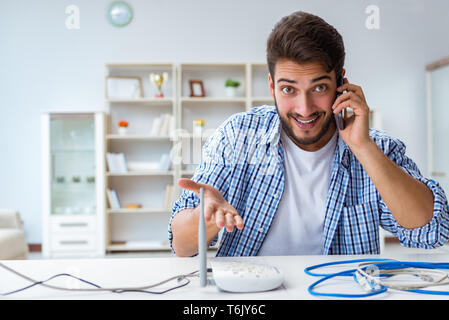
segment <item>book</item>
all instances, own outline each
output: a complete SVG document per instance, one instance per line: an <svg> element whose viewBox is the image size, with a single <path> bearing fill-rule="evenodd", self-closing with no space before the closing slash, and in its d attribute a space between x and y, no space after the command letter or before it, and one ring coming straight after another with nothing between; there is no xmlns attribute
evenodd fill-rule
<svg viewBox="0 0 449 320"><path fill-rule="evenodd" d="M161 157L159 162L159 166L158 167L159 171L163 171L164 172L169 171L172 165L171 158L169 154L164 153Z"/></svg>
<svg viewBox="0 0 449 320"><path fill-rule="evenodd" d="M121 208L116 191L112 189L113 190L109 189L106 190L107 194L107 198L109 203L109 207L112 209L119 209Z"/></svg>
<svg viewBox="0 0 449 320"><path fill-rule="evenodd" d="M116 172L116 166L114 162L114 158L113 154L108 152L106 155L106 157L108 169L109 172Z"/></svg>
<svg viewBox="0 0 449 320"><path fill-rule="evenodd" d="M159 164L159 162L141 161L127 161L127 166L128 170L133 171L151 171L158 170Z"/></svg>
<svg viewBox="0 0 449 320"><path fill-rule="evenodd" d="M175 128L175 124L174 117L170 114L162 114L162 115L158 117L153 120L152 125L150 132L151 137L152 136L168 136Z"/></svg>
<svg viewBox="0 0 449 320"><path fill-rule="evenodd" d="M111 191L113 200L115 205L116 209L120 209L121 207L116 191L112 189Z"/></svg>
<svg viewBox="0 0 449 320"><path fill-rule="evenodd" d="M126 161L124 153L121 153L117 154L117 156L119 165L119 169L121 173L125 173L128 172Z"/></svg>
<svg viewBox="0 0 449 320"><path fill-rule="evenodd" d="M114 173L124 173L128 172L125 156L123 153L112 153L108 152L106 155L106 158L109 172Z"/></svg>
<svg viewBox="0 0 449 320"><path fill-rule="evenodd" d="M160 129L161 125L161 119L159 116L157 119L156 117L153 121L150 133L151 136L158 136L159 134Z"/></svg>
<svg viewBox="0 0 449 320"><path fill-rule="evenodd" d="M170 124L170 120L171 116L170 114L164 114L160 117L162 117L162 121L161 119L162 124L159 133L160 136L167 136L168 134Z"/></svg>
<svg viewBox="0 0 449 320"><path fill-rule="evenodd" d="M107 199L109 204L109 208L114 209L116 209L112 197L110 190L111 189L107 189L106 191Z"/></svg>
<svg viewBox="0 0 449 320"><path fill-rule="evenodd" d="M171 209L172 207L173 192L174 188L172 184L167 184L165 190L165 195L164 208Z"/></svg>

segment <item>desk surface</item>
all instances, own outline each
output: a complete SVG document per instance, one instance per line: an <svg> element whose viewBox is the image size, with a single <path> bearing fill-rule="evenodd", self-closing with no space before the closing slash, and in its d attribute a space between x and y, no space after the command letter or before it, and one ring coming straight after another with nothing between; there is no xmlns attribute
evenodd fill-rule
<svg viewBox="0 0 449 320"><path fill-rule="evenodd" d="M262 263L273 265L282 270L285 276L283 286L273 291L257 293L233 293L221 292L214 286L200 287L198 278L190 278L191 282L186 286L160 295L141 293L125 293L121 294L104 292L85 293L61 291L38 286L2 298L6 299L150 299L229 300L252 300L269 299L273 300L308 299L327 299L310 295L307 290L309 285L319 279L304 273L304 269L309 266L326 262L362 258L389 258L406 261L449 262L449 255L432 253L395 256L290 256L266 257L214 258L209 259L226 259ZM115 258L71 260L16 260L0 261L4 264L36 280L43 280L60 273L68 273L104 287L129 287L149 285L166 279L176 275L190 273L198 269L198 258L171 258L131 258L121 259ZM317 290L345 293L361 293L361 290L350 277L340 277L327 284L317 288ZM0 292L4 293L24 287L30 283L0 267ZM390 290L370 299L449 299L449 296L440 296L417 294ZM73 288L92 288L74 279L65 277L51 280L49 284ZM348 265L335 269L327 269L326 272L336 272L355 267L355 265ZM172 282L158 288L162 290L175 286L177 282ZM448 286L442 286L435 290L449 290Z"/></svg>

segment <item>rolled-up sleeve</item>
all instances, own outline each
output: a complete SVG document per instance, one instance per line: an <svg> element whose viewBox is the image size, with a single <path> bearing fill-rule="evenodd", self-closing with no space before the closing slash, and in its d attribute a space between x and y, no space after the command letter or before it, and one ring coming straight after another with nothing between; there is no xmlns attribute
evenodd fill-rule
<svg viewBox="0 0 449 320"><path fill-rule="evenodd" d="M433 218L425 225L421 227L410 229L403 228L394 218L384 201L380 197L380 203L379 207L380 213L380 223L383 228L390 232L398 238L402 245L409 247L431 249L444 245L449 240L449 211L447 199L444 190L437 181L423 177L420 172L416 164L404 154L406 149L404 143L397 139L392 139L387 142L387 146L383 142L381 146L388 150L385 154L411 176L417 180L422 182L430 189L433 194L434 199L433 212Z"/></svg>
<svg viewBox="0 0 449 320"><path fill-rule="evenodd" d="M202 158L200 163L191 179L196 182L207 184L216 188L226 200L226 195L228 191L229 183L230 167L232 152L228 137L226 134L225 126L220 126L215 132L205 143L202 152ZM198 196L193 192L189 190L183 190L179 198L174 203L168 226L168 238L171 250L174 252L172 245L173 236L171 227L174 217L185 209L194 208L198 206L200 201ZM217 243L218 235L210 245L211 247Z"/></svg>

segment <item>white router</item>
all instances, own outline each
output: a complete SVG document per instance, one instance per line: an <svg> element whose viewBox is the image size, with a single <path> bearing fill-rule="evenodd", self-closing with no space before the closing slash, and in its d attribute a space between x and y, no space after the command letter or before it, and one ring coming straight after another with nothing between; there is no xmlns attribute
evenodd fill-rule
<svg viewBox="0 0 449 320"><path fill-rule="evenodd" d="M284 278L283 273L276 267L267 265L243 262L239 262L216 258L211 263L213 278L216 286L222 291L235 292L256 292L267 291L275 289L282 285ZM198 248L200 264L200 286L204 288L207 284L207 252L206 227L204 217L204 191L202 187L200 190L200 212L198 236Z"/></svg>

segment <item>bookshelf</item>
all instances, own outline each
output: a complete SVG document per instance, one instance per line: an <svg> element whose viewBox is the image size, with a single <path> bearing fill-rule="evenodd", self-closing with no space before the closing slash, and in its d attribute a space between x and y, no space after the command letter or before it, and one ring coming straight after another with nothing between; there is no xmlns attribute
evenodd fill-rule
<svg viewBox="0 0 449 320"><path fill-rule="evenodd" d="M105 137L105 158L107 171L105 173L106 188L105 192L108 197L106 212L106 251L128 251L165 250L169 249L166 232L171 210L168 205L173 202L173 196L167 193L168 186L174 186L174 170L167 161L174 143L168 133L172 131L174 124L176 95L175 76L175 65L171 63L106 63L105 68L105 102L108 113L107 130ZM136 96L110 98L108 83L109 77L138 78L140 83L140 94ZM157 88L150 80L150 73L159 74L167 73L168 78L162 87L163 97L156 97ZM129 123L125 135L119 132L118 123L123 120ZM110 159L113 154L122 156L123 162L118 164ZM114 190L118 205L111 203L110 194ZM155 122L159 122L158 130L154 132Z"/></svg>
<svg viewBox="0 0 449 320"><path fill-rule="evenodd" d="M265 63L242 62L238 63L195 63L105 63L105 102L108 112L107 129L105 137L105 160L107 169L105 173L105 194L110 190L115 190L121 207L111 207L108 200L106 210L106 251L136 251L169 250L167 229L173 203L183 191L177 186L177 180L182 177L189 178L193 176L196 166L201 162L201 147L217 127L233 114L246 111L257 105L273 103L269 93L268 80L268 70ZM108 77L140 78L141 94L134 97L108 98ZM169 76L162 89L165 97L155 97L157 90L150 82L149 77L150 72L161 74L166 71ZM120 171L109 170L107 160L108 153L124 154L126 170ZM156 124L155 119L165 114L171 114L173 122L162 135L153 133ZM201 97L191 97L190 80L202 80L205 95ZM240 82L235 96L229 97L226 93L224 83L229 77ZM169 154L177 159L168 169L160 170L161 154ZM203 132L201 136L194 135L193 121L198 119L204 120ZM117 125L122 119L130 122L126 135L119 133ZM124 208L128 204L139 204L140 208Z"/></svg>

